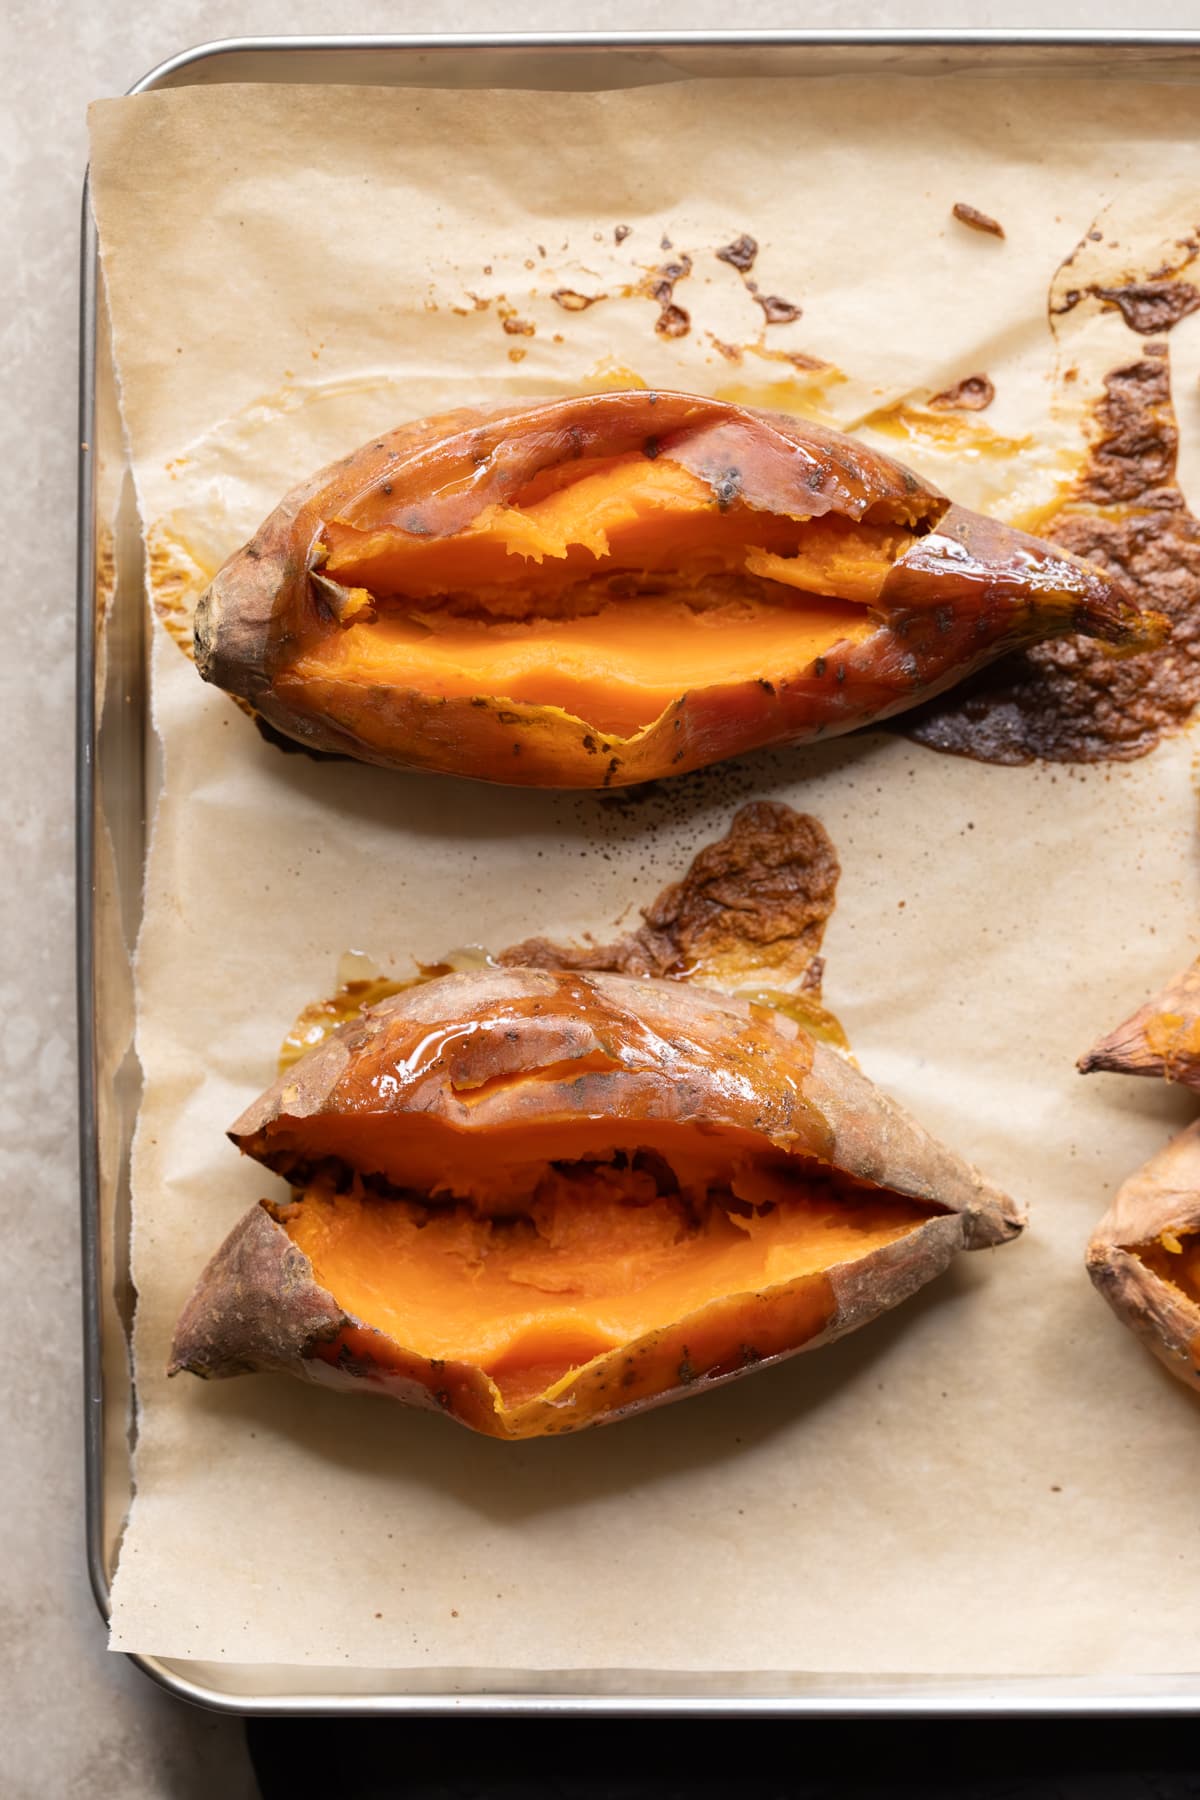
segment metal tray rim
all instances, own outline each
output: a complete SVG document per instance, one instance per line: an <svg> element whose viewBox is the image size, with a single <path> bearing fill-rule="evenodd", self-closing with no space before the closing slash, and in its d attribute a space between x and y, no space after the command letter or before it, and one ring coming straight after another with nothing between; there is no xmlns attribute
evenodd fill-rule
<svg viewBox="0 0 1200 1800"><path fill-rule="evenodd" d="M910 1694L735 1695L539 1693L235 1694L191 1680L157 1655L124 1653L149 1679L179 1699L229 1715L517 1716L813 1718L1193 1716L1200 1712L1200 1691L1134 1695L1114 1685L1083 1694L1022 1692L1022 1677L980 1678L980 1692L938 1691L939 1676L927 1677L927 1690ZM77 487L75 884L84 1409L86 1552L90 1583L102 1620L110 1618L110 1593L102 1536L103 1389L98 1139L96 1107L94 923L95 681L95 593L93 443L95 408L98 245L85 174L82 196ZM875 30L688 31L325 35L237 37L205 41L161 61L126 90L130 96L154 91L198 65L236 54L357 51L634 50L717 47L950 47L1200 49L1200 29L930 28Z"/></svg>

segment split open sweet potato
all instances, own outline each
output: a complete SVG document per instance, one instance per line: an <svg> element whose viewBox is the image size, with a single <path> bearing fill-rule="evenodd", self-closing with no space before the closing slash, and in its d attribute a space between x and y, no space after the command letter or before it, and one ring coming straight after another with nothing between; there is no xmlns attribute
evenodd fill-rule
<svg viewBox="0 0 1200 1800"><path fill-rule="evenodd" d="M497 968L444 976L385 1000L311 1050L244 1114L229 1134L242 1150L290 1180L292 1200L258 1204L237 1224L204 1273L178 1324L170 1367L213 1378L269 1368L390 1396L506 1440L566 1432L675 1399L856 1329L939 1274L956 1252L1009 1239L1022 1223L1012 1203L908 1118L848 1062L781 1014L669 981L567 971Z"/></svg>
<svg viewBox="0 0 1200 1800"><path fill-rule="evenodd" d="M1007 650L1078 631L1130 650L1158 640L1158 630L1115 579L1059 550L957 506L878 450L804 420L677 393L634 391L448 414L389 432L294 490L216 577L196 611L196 662L203 676L247 702L270 725L311 747L377 763L543 787L623 785L690 770L751 749L846 731L916 705Z"/></svg>
<svg viewBox="0 0 1200 1800"><path fill-rule="evenodd" d="M1135 1331L1171 1372L1194 1388L1200 1381L1200 1120L1181 1133L1124 1183L1089 1243L1086 1266L1093 1281L1123 1323ZM1123 1073L1180 1083L1200 1093L1200 964L1192 964L1078 1060L1081 1072Z"/></svg>
<svg viewBox="0 0 1200 1800"><path fill-rule="evenodd" d="M1200 960L1184 970L1112 1032L1105 1035L1077 1064L1083 1073L1102 1071L1152 1077L1183 1083L1200 1091Z"/></svg>
<svg viewBox="0 0 1200 1800"><path fill-rule="evenodd" d="M1123 1185L1090 1242L1086 1261L1091 1279L1122 1321L1131 1327L1172 1373L1194 1388L1200 1383L1200 1120L1183 1131Z"/></svg>

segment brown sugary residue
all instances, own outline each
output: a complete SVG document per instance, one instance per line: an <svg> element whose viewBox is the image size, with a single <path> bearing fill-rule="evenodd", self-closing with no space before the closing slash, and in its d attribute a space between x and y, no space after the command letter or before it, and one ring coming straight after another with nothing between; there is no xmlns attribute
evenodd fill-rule
<svg viewBox="0 0 1200 1800"><path fill-rule="evenodd" d="M655 322L655 332L670 339L687 336L691 327L690 313L674 301L674 292L676 284L691 274L692 260L685 252L681 254L650 271L640 290L659 305L659 315ZM663 237L663 249L670 249L669 240Z"/></svg>
<svg viewBox="0 0 1200 1800"><path fill-rule="evenodd" d="M738 810L725 837L700 849L682 879L666 887L643 913L643 923L627 936L608 944L561 945L541 937L527 940L500 954L501 964L614 972L640 976L703 979L728 988L755 977L801 983L812 1000L820 996L820 945L835 902L840 866L832 843L820 822L781 803L754 801Z"/></svg>
<svg viewBox="0 0 1200 1800"><path fill-rule="evenodd" d="M583 311L608 297L604 294L585 295L574 290L566 288L558 288L551 293L551 299L565 310L575 312Z"/></svg>
<svg viewBox="0 0 1200 1800"><path fill-rule="evenodd" d="M98 524L95 539L95 559L94 586L96 625L98 631L104 625L116 590L117 574L115 537L111 528L105 524Z"/></svg>
<svg viewBox="0 0 1200 1800"><path fill-rule="evenodd" d="M1097 435L1082 474L1059 512L1044 528L1043 536L1129 582L1144 606L1171 619L1172 633L1163 647L1118 661L1092 640L1071 638L1041 645L1010 658L899 721L899 730L931 748L1013 766L1041 758L1056 762L1131 760L1149 752L1166 732L1184 725L1200 698L1200 523L1187 507L1176 478L1178 433L1172 404L1167 346L1156 343L1138 360L1111 372L1096 412Z"/></svg>
<svg viewBox="0 0 1200 1800"><path fill-rule="evenodd" d="M995 219L966 202L957 202L952 209L953 217L971 229L1003 239L1006 235L1003 226Z"/></svg>
<svg viewBox="0 0 1200 1800"><path fill-rule="evenodd" d="M964 378L949 388L931 397L928 403L930 407L944 410L977 411L986 409L995 398L995 388L987 374L977 374Z"/></svg>
<svg viewBox="0 0 1200 1800"><path fill-rule="evenodd" d="M1134 281L1115 287L1092 285L1067 289L1059 302L1050 306L1051 317L1057 317L1071 312L1089 297L1100 300L1104 309L1119 311L1126 325L1140 335L1151 336L1166 333L1200 306L1200 291L1190 282L1174 279L1151 278L1144 281ZM1074 259L1069 258L1065 267Z"/></svg>
<svg viewBox="0 0 1200 1800"><path fill-rule="evenodd" d="M838 1021L821 1005L822 939L835 904L840 865L831 840L819 821L778 802L753 802L740 808L724 837L699 850L682 879L667 886L643 913L643 925L613 944L559 944L542 937L530 939L492 956L476 947L447 953L438 963L418 965L417 974L398 981L385 976L358 951L343 956L335 992L304 1007L282 1043L279 1062L282 1071L335 1030L386 997L455 970L495 966L580 970L695 981L796 1019L813 1034L844 1048L847 1040Z"/></svg>
<svg viewBox="0 0 1200 1800"><path fill-rule="evenodd" d="M797 370L806 373L831 370L832 366L827 361L798 350L768 348L762 336L755 342L742 345L728 343L709 331L706 335L716 351L727 361L736 364L743 363L745 356L750 355L765 360L788 363Z"/></svg>
<svg viewBox="0 0 1200 1800"><path fill-rule="evenodd" d="M741 276L746 288L762 311L767 324L788 323L802 317L802 309L796 304L777 295L762 295L750 274L758 255L759 247L757 240L745 233L730 243L716 250L717 258L735 268Z"/></svg>
<svg viewBox="0 0 1200 1800"><path fill-rule="evenodd" d="M717 249L716 257L744 274L752 269L758 253L758 242L748 234L743 234L728 245Z"/></svg>
<svg viewBox="0 0 1200 1800"><path fill-rule="evenodd" d="M1190 282L1149 280L1116 288L1096 287L1090 290L1109 307L1119 309L1126 324L1140 335L1152 336L1169 331L1183 318L1200 308L1200 291Z"/></svg>
<svg viewBox="0 0 1200 1800"><path fill-rule="evenodd" d="M755 300L762 310L767 324L788 323L800 318L803 310L796 304L776 295L761 295L751 283L747 283L753 294Z"/></svg>
<svg viewBox="0 0 1200 1800"><path fill-rule="evenodd" d="M212 579L215 570L200 563L188 547L183 544L161 523L154 523L146 531L147 574L153 610L177 645L190 659L194 660L193 622L197 601Z"/></svg>

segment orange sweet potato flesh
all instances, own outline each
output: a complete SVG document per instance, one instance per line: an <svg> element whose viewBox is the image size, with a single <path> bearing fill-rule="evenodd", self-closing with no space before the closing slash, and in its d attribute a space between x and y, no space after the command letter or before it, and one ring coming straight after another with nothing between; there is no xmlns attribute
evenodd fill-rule
<svg viewBox="0 0 1200 1800"><path fill-rule="evenodd" d="M1077 1064L1083 1074L1101 1071L1160 1078L1200 1089L1200 960L1175 976L1166 988L1146 1002L1123 1023L1100 1040Z"/></svg>
<svg viewBox="0 0 1200 1800"><path fill-rule="evenodd" d="M240 1221L204 1273L177 1326L171 1368L214 1377L270 1368L439 1410L464 1425L506 1440L575 1430L692 1393L855 1329L938 1274L958 1250L1004 1241L1021 1226L1013 1204L905 1116L845 1060L782 1015L666 981L515 967L446 976L383 1001L292 1065L231 1130L235 1143L293 1184L289 1203L263 1202Z"/></svg>
<svg viewBox="0 0 1200 1800"><path fill-rule="evenodd" d="M1200 1387L1200 1123L1189 1126L1124 1183L1089 1244L1086 1266L1093 1282L1120 1319L1135 1332L1170 1372L1194 1390Z"/></svg>
<svg viewBox="0 0 1200 1800"><path fill-rule="evenodd" d="M311 747L378 763L532 786L617 786L693 769L753 748L846 731L918 703L1006 651L1061 633L1088 632L1124 649L1143 648L1158 632L1115 579L1048 546L957 506L879 451L805 420L683 394L635 391L449 414L388 433L295 490L217 576L196 612L196 663L204 676L246 701L271 725Z"/></svg>

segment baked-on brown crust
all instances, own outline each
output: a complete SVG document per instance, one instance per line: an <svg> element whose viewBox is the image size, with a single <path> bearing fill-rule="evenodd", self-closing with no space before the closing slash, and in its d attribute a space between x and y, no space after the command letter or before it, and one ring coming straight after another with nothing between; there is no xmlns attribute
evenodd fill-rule
<svg viewBox="0 0 1200 1800"><path fill-rule="evenodd" d="M501 952L497 960L505 966L569 969L694 980L731 989L752 979L791 984L802 978L806 993L820 992L820 944L835 901L840 868L834 846L819 821L781 803L757 801L740 808L724 837L698 852L682 879L667 886L643 913L643 924L612 944L566 945L540 937L528 939Z"/></svg>
<svg viewBox="0 0 1200 1800"><path fill-rule="evenodd" d="M1166 1274L1177 1251L1162 1247L1163 1234L1175 1244L1200 1230L1200 1124L1199 1120L1176 1137L1123 1185L1090 1242L1087 1257L1088 1275L1124 1324L1130 1326L1172 1373L1194 1388L1200 1381L1200 1305Z"/></svg>
<svg viewBox="0 0 1200 1800"><path fill-rule="evenodd" d="M732 1295L583 1366L563 1390L505 1409L484 1371L465 1364L433 1363L343 1314L264 1204L243 1221L205 1272L180 1324L171 1367L217 1377L264 1365L327 1382L363 1386L445 1411L460 1422L502 1438L542 1435L623 1416L842 1335L895 1304L942 1270L956 1251L1005 1242L1023 1223L1014 1204L908 1118L851 1065L782 1016L673 982L526 969L493 969L445 977L386 1000L301 1059L237 1121L230 1135L242 1149L283 1172L300 1173L316 1122L419 1113L427 1126L483 1139L505 1127L547 1130L603 1118L632 1141L642 1130L693 1125L737 1134L741 1142L810 1159L853 1179L940 1209L903 1238L866 1256L756 1293ZM304 1313L299 1325L261 1321L291 1295Z"/></svg>
<svg viewBox="0 0 1200 1800"><path fill-rule="evenodd" d="M488 410L465 409L388 433L298 487L218 574L196 610L196 664L204 677L249 703L270 725L314 749L349 754L362 760L525 785L587 788L625 785L680 773L769 744L796 743L886 717L952 685L1000 654L1063 632L1087 632L1127 650L1158 638L1119 581L1001 524L964 511L884 454L809 421L689 395L632 391ZM395 685L347 698L337 680L288 677L289 661L304 635L330 628L312 579L323 525L334 516L364 529L393 528L425 536L453 535L485 506L520 490L535 474L575 458L638 452L676 462L710 485L714 499L796 519L833 514L853 521L896 522L922 533L885 578L873 634L769 680L745 680L683 694L654 722L628 738L613 737L554 707L515 702L494 693L447 699Z"/></svg>
<svg viewBox="0 0 1200 1800"><path fill-rule="evenodd" d="M897 728L930 748L1000 764L1131 760L1151 751L1164 734L1185 725L1200 698L1200 523L1189 509L1176 477L1178 433L1172 406L1166 345L1149 345L1142 358L1109 374L1096 416L1097 436L1082 474L1062 508L1044 529L1057 544L1106 571L1147 606L1171 621L1167 643L1118 661L1083 636L1032 646L905 716Z"/></svg>
<svg viewBox="0 0 1200 1800"><path fill-rule="evenodd" d="M956 202L952 208L952 214L955 219L976 231L1003 239L1006 235L1003 227L997 220L967 202Z"/></svg>

